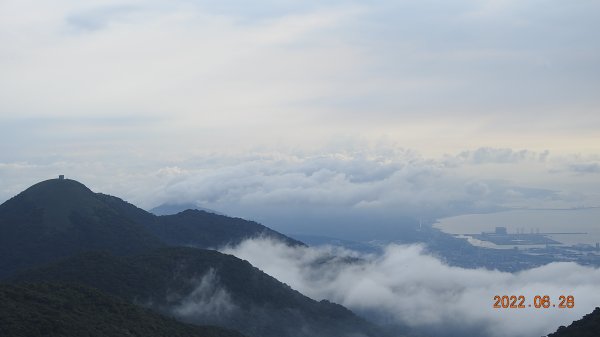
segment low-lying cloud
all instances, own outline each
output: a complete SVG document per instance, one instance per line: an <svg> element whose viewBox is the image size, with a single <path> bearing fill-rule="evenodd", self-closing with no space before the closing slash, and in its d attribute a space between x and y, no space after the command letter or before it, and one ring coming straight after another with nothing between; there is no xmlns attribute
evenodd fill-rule
<svg viewBox="0 0 600 337"><path fill-rule="evenodd" d="M209 269L207 273L198 280L196 288L189 294L182 299L178 305L174 306L171 310L174 315L188 320L205 321L211 322L218 320L222 320L236 310L236 306L227 290L219 286L219 279L214 269Z"/></svg>
<svg viewBox="0 0 600 337"><path fill-rule="evenodd" d="M467 269L449 266L432 257L425 254L421 246L415 245L407 246L389 245L381 256L359 254L355 252L328 247L320 248L294 247L265 239L255 239L246 241L235 247L224 248L223 252L242 258L315 300L327 299L341 304L364 316L384 325L405 327L439 336L479 336L502 337L540 336L553 332L561 325L566 325L588 313L600 304L600 293L597 288L600 283L600 270L581 266L573 263L555 263L513 274L482 269ZM557 306L560 295L574 295L575 307L571 309L548 308L496 309L492 308L495 295L523 295L527 300L526 304L532 304L536 295L548 295Z"/></svg>

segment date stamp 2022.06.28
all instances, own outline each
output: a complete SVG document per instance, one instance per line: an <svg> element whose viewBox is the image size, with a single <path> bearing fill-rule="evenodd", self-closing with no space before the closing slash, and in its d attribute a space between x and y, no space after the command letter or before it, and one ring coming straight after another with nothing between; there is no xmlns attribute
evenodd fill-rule
<svg viewBox="0 0 600 337"><path fill-rule="evenodd" d="M532 298L527 299L524 295L497 295L493 297L493 308L500 309L524 309L528 308L543 309L555 308L562 309L569 309L574 308L575 304L574 296L570 295L561 295L556 298L552 298L547 295L537 295Z"/></svg>

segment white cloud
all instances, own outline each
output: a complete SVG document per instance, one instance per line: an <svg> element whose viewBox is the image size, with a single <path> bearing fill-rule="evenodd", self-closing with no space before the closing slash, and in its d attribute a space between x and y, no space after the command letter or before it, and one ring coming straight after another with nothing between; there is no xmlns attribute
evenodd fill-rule
<svg viewBox="0 0 600 337"><path fill-rule="evenodd" d="M581 266L571 263L556 263L514 274L479 269L475 270L448 266L433 257L425 255L420 246L388 246L382 256L361 256L356 253L328 248L293 248L281 243L262 239L244 241L238 247L226 247L223 251L248 261L262 270L314 299L328 299L346 306L355 311L383 323L396 323L441 336L461 336L470 335L499 337L540 336L554 331L561 325L566 325L592 311L600 301L597 285L600 280L600 270ZM550 308L546 309L492 309L495 295L525 295L528 304L532 304L536 295L548 295L557 305L560 295L572 295L575 299L575 307L571 309ZM349 263L344 257L360 258Z"/></svg>
<svg viewBox="0 0 600 337"><path fill-rule="evenodd" d="M238 308L237 307L228 291L219 285L219 279L214 269L210 269L198 280L193 282L198 284L195 289L189 294L185 295L177 304L169 309L173 314L186 320L204 321L217 320L215 319L223 320Z"/></svg>

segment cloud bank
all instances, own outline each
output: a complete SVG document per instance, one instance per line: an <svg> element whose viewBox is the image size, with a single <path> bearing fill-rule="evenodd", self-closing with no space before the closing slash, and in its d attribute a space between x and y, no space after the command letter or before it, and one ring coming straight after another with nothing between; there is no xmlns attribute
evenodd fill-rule
<svg viewBox="0 0 600 337"><path fill-rule="evenodd" d="M554 331L561 325L566 325L592 311L600 302L600 294L597 290L600 279L600 270L581 266L571 263L555 263L514 274L480 269L473 270L447 266L431 256L425 255L420 246L407 246L389 245L381 256L365 255L333 248L292 248L281 243L263 239L247 240L236 247L224 248L223 252L242 258L295 289L316 300L327 299L341 304L383 325L402 327L407 326L413 330L440 336L477 336L502 337L541 336ZM556 304L560 295L572 295L575 299L575 307L571 309L550 308L546 309L492 309L494 295L523 295L531 304L535 295L548 295Z"/></svg>
<svg viewBox="0 0 600 337"><path fill-rule="evenodd" d="M387 143L378 145L331 145L327 151L257 152L231 155L210 153L182 158L165 165L164 158L148 159L132 164L129 157L115 161L81 160L48 158L33 162L16 162L0 163L0 194L6 199L38 181L65 174L86 184L94 190L118 196L146 209L165 203L192 203L229 215L252 219L285 233L325 235L362 241L387 237L398 227L418 225L418 219L426 221L446 216L492 211L510 207L563 208L600 205L600 186L594 168L600 161L594 156L562 156L528 150L516 150L504 148L482 148L439 157L424 157L418 152Z"/></svg>

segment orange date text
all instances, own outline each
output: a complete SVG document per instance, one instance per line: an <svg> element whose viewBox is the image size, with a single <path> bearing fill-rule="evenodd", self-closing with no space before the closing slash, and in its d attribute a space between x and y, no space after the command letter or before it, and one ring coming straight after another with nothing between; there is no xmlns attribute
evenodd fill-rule
<svg viewBox="0 0 600 337"><path fill-rule="evenodd" d="M504 296L496 295L493 299L493 308L502 309L518 309L533 308L540 309L557 308L561 309L568 308L574 308L575 304L574 296L570 295L566 296L561 294L556 300L547 295L537 295L528 301L524 295L502 295Z"/></svg>

